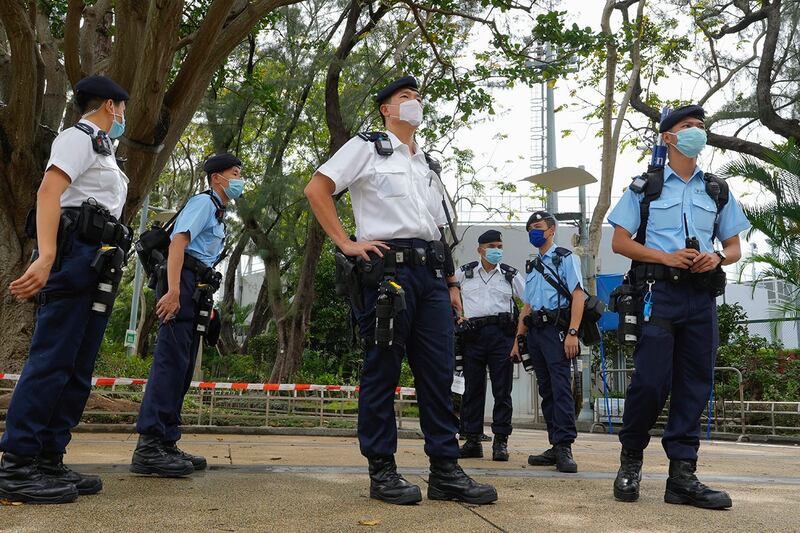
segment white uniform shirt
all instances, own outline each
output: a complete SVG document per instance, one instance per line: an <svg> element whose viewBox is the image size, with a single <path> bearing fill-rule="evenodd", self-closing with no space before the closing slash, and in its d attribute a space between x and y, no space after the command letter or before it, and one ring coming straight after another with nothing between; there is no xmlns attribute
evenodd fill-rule
<svg viewBox="0 0 800 533"><path fill-rule="evenodd" d="M126 200L128 187L128 179L118 166L114 155L101 155L93 150L89 136L76 128L70 127L61 132L54 141L51 148L51 154L46 169L56 166L68 175L71 183L61 196L61 207L79 207L87 198L94 198L98 204L106 208L114 216L119 218ZM80 122L90 126L96 135L99 128L90 121L83 119Z"/></svg>
<svg viewBox="0 0 800 533"><path fill-rule="evenodd" d="M473 270L473 278L467 278L465 273L460 267L456 271L456 276L461 285L461 289L464 313L465 318L472 318L497 315L501 313L511 312L511 301L513 288L513 297L522 298L525 288L525 282L519 271L514 276L510 285L506 279L499 265L490 271L485 271L480 260L478 264Z"/></svg>
<svg viewBox="0 0 800 533"><path fill-rule="evenodd" d="M351 139L328 160L317 171L333 180L336 186L335 195L349 188L357 230L356 234L357 240L385 240L403 238L417 238L429 241L440 239L440 227L447 223L442 203L444 190L440 180L429 167L422 151L417 146L415 155L410 154L409 147L401 142L393 133L387 132L395 152L389 156L378 155L374 144L357 136Z"/></svg>

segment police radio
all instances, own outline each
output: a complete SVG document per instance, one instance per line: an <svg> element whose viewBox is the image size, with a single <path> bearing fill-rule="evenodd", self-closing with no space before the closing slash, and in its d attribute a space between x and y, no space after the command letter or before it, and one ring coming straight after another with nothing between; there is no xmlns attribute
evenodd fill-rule
<svg viewBox="0 0 800 533"><path fill-rule="evenodd" d="M683 217L685 236L685 247L688 249L692 249L700 252L700 245L699 241L696 236L689 236L688 224L686 215L684 212Z"/></svg>

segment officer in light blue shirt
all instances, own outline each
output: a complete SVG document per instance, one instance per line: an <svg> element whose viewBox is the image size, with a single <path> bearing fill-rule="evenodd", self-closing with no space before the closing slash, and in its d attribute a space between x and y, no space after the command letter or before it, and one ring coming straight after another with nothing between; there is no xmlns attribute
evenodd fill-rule
<svg viewBox="0 0 800 533"><path fill-rule="evenodd" d="M559 472L577 473L577 465L573 458L571 446L577 435L571 381L571 359L579 354L578 330L583 315L585 296L582 287L579 260L570 250L555 245L554 240L557 224L553 215L545 211L537 211L531 215L526 225L531 244L539 250L536 258L527 265L523 307L516 336L526 338L531 361L536 377L551 448L541 454L528 456L528 464L536 466L555 466ZM520 360L519 345L515 342L510 358Z"/></svg>
<svg viewBox="0 0 800 533"><path fill-rule="evenodd" d="M223 220L227 203L243 194L244 181L241 177L242 162L232 154L221 154L209 158L204 165L210 189L191 198L177 216L172 233L166 267L166 292L160 282L156 312L161 322L152 366L137 422L137 431L140 435L132 460L131 471L140 474L153 474L164 477L181 477L206 468L206 459L180 450L176 444L180 437L180 414L184 398L191 382L201 335L207 335L213 307L212 293L219 287L221 276L213 270L220 256L225 236Z"/></svg>
<svg viewBox="0 0 800 533"><path fill-rule="evenodd" d="M718 341L716 296L724 291L725 274L720 267L737 262L741 255L739 234L749 228L748 221L725 181L701 170L697 165L697 157L706 144L703 107L691 105L674 110L661 121L659 131L668 148L668 164L662 170L653 170L635 180L608 217L614 229L613 250L633 260L626 284L642 303L639 318L640 327L634 352L635 372L627 392L622 429L618 435L622 444L621 464L614 486L615 499L632 502L638 499L644 449L649 443L649 434L670 395L670 411L662 442L670 463L664 499L668 503L693 505L702 508L729 508L732 504L729 494L706 487L695 476L701 416L711 394Z"/></svg>

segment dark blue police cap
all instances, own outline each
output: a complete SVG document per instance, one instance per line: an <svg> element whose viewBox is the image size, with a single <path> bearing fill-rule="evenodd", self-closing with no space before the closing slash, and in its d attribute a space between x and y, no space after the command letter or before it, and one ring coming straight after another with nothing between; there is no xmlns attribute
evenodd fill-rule
<svg viewBox="0 0 800 533"><path fill-rule="evenodd" d="M479 244L483 244L495 242L502 242L502 235L499 231L495 230L488 230L479 236L478 241Z"/></svg>
<svg viewBox="0 0 800 533"><path fill-rule="evenodd" d="M689 117L696 118L701 120L705 120L705 110L699 105L687 105L678 108L670 112L661 122L659 128L659 134L669 130L684 118Z"/></svg>
<svg viewBox="0 0 800 533"><path fill-rule="evenodd" d="M410 88L418 91L418 83L415 77L411 76L404 76L392 82L379 91L376 95L375 100L379 105L391 97L395 93L401 89Z"/></svg>
<svg viewBox="0 0 800 533"><path fill-rule="evenodd" d="M526 229L536 222L543 220L550 220L553 224L557 223L555 217L547 211L541 210L533 213L529 218L526 224Z"/></svg>
<svg viewBox="0 0 800 533"><path fill-rule="evenodd" d="M82 79L75 85L74 90L76 95L104 98L105 99L111 99L115 101L125 101L129 100L129 94L120 86L108 77L100 75L92 75Z"/></svg>
<svg viewBox="0 0 800 533"><path fill-rule="evenodd" d="M235 156L229 153L221 154L212 156L207 159L203 166L205 172L210 175L210 174L222 172L232 167L236 166L241 167L243 162Z"/></svg>

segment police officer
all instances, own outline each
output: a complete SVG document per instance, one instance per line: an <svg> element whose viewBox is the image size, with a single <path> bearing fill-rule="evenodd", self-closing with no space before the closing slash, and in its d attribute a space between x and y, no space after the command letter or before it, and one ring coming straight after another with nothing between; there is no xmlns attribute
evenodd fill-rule
<svg viewBox="0 0 800 533"><path fill-rule="evenodd" d="M149 377L137 422L137 431L140 435L132 460L131 472L142 474L153 474L164 477L181 477L206 468L206 459L183 451L175 445L181 436L179 427L181 408L190 384L200 343L202 314L204 302L211 303L211 296L205 291L214 291L219 286L220 276L213 271L222 251L225 236L224 215L228 202L241 196L244 186L241 171L242 162L232 154L221 154L209 158L203 166L210 189L191 198L177 216L172 232L166 267L166 286L159 286L156 312L160 320L159 332Z"/></svg>
<svg viewBox="0 0 800 533"><path fill-rule="evenodd" d="M403 357L407 354L415 380L422 429L431 467L428 489L428 499L457 500L479 504L490 503L498 498L494 487L474 482L458 465L457 420L453 412L450 390L453 377L453 308L460 299L451 261L445 266L441 227L447 223L445 191L429 160L414 140L414 135L423 118L423 107L416 79L408 76L395 80L377 93L376 102L387 131L360 135L350 140L316 171L305 191L315 216L334 243L347 256L359 259L364 298L353 306L366 347L360 386L358 433L361 453L369 460L370 497L399 505L421 501L421 490L398 474L394 457L397 445L394 399ZM349 188L358 235L352 242L339 221L332 196ZM384 326L376 328L376 319L392 325L391 344L387 345ZM387 300L398 305L391 321L383 314ZM374 272L383 270L383 276L374 277Z"/></svg>
<svg viewBox="0 0 800 533"><path fill-rule="evenodd" d="M479 237L477 251L481 260L468 263L459 268L456 274L462 292L464 319L459 325L460 335L463 339L465 388L461 408L461 422L460 433L467 440L460 450L460 457L483 457L481 440L486 390L486 369L488 364L494 402L492 430L494 434L492 459L496 461L507 461L509 457L507 446L508 437L512 431L511 421L513 409L511 395L513 376L513 363L508 356L514 341L518 314L514 298L522 298L525 286L521 274L514 268L501 262L503 257L502 234L496 230L488 230Z"/></svg>
<svg viewBox="0 0 800 533"><path fill-rule="evenodd" d="M613 250L633 260L628 277L649 304L643 311L644 322L634 354L635 372L627 392L622 429L618 435L622 445L620 469L614 484L614 496L621 501L638 500L644 450L650 441L649 433L671 392L670 411L662 442L670 463L665 495L665 502L708 508L727 508L733 504L727 493L710 489L700 482L695 475L700 428L699 418L708 401L713 382L718 336L714 288L714 278L724 284L724 274L719 267L737 262L741 255L739 234L750 226L741 208L721 180L703 172L697 165L697 157L706 144L703 108L695 104L675 109L660 122L661 137L668 147L669 164L653 177L649 175L646 188L637 192L629 188L608 218L614 229ZM644 202L649 203L648 219L643 219ZM722 248L714 249L714 236L722 242Z"/></svg>
<svg viewBox="0 0 800 533"><path fill-rule="evenodd" d="M527 336L527 344L536 377L551 448L541 454L528 456L529 465L546 466L555 465L558 471L566 473L577 473L577 466L573 458L571 446L577 435L571 381L571 360L579 354L578 330L583 315L585 296L582 288L579 259L568 249L555 246L556 219L547 211L537 211L530 216L526 224L531 244L539 250L536 258L528 264L523 307L516 336ZM515 361L520 359L519 345L515 342L510 355Z"/></svg>
<svg viewBox="0 0 800 533"><path fill-rule="evenodd" d="M75 103L82 117L76 125L61 132L53 142L44 177L37 194L35 228L29 227L28 234L37 240L35 258L24 274L10 284L11 294L20 300L35 299L39 305L28 358L10 403L0 447L4 453L0 465L0 499L39 503L62 503L74 501L78 495L93 494L103 489L100 477L76 473L63 464L63 456L71 437L70 431L79 421L90 392L93 369L110 313L113 291L101 302L97 301L100 275L112 274L117 285L125 253L130 245L130 229L118 223L127 197L128 179L117 165L111 140L124 132L127 91L105 76L90 76L79 81L74 87ZM92 267L103 245L115 262L112 270ZM101 232L88 231L87 222L96 223Z"/></svg>

